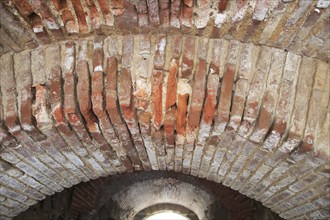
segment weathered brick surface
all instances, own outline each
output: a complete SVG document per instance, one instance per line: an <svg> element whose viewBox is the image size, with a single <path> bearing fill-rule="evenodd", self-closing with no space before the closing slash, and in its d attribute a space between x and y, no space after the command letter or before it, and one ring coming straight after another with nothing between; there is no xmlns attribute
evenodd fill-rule
<svg viewBox="0 0 330 220"><path fill-rule="evenodd" d="M325 61L330 58L326 51L329 47L327 43L326 26L328 22L329 4L324 0L313 3L309 1L298 2L294 1L239 1L232 3L227 0L193 2L193 1L184 2L178 0L170 1L155 0L129 1L107 1L103 0L87 1L75 0L71 2L64 1L42 2L30 2L25 0L21 2L13 1L6 1L1 4L2 25L2 49L0 53L12 50L18 51L63 39L68 39L73 35L83 36L89 33L105 34L122 33L145 33L161 31L164 29L176 32L193 33L203 30L203 35L225 36L231 39L241 40L245 42L251 41L260 45L267 45L283 48L289 48L302 54L308 54L313 57L318 57Z"/></svg>
<svg viewBox="0 0 330 220"><path fill-rule="evenodd" d="M328 198L322 192L328 190L328 186L324 184L329 176L329 115L328 111L329 93L329 65L322 61L271 47L261 46L230 40L184 35L144 34L137 35L113 35L109 37L89 37L40 47L36 49L2 55L0 59L0 170L3 174L0 178L1 185L0 194L8 199L0 208L0 214L8 217L13 216L46 196L62 190L80 182L122 172L130 172L134 170L172 170L219 182L260 201L286 218L325 216L323 211L328 204ZM149 5L163 11L175 6L162 1L144 1L146 5L137 7L138 14L149 14ZM111 13L124 7L117 1L104 9ZM185 7L195 7L191 1L179 2L180 15ZM260 9L255 10L258 19L269 14ZM88 14L99 7L95 0ZM242 19L237 30L248 25ZM98 22L95 16L94 27L105 18L100 17ZM68 6L59 4L55 7L64 9ZM153 17L156 27L157 17ZM100 5L108 2L98 1Z"/></svg>

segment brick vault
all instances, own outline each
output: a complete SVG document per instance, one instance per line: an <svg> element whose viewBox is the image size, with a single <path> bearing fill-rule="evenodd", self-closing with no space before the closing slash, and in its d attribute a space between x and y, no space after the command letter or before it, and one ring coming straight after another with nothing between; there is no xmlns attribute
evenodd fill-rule
<svg viewBox="0 0 330 220"><path fill-rule="evenodd" d="M329 108L330 86L329 62L330 54L330 0L321 0L141 0L0 0L0 219L141 219L160 210L171 209L192 219L330 219L329 173L330 139L330 115Z"/></svg>

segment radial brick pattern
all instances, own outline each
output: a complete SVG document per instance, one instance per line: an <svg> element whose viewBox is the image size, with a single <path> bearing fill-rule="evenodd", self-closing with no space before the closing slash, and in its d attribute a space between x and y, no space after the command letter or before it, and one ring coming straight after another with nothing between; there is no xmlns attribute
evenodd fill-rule
<svg viewBox="0 0 330 220"><path fill-rule="evenodd" d="M77 184L101 177L135 171L166 170L180 172L220 183L260 202L286 219L325 219L330 217L330 198L329 194L330 118L329 107L330 87L329 56L329 25L330 2L326 0L307 1L226 1L153 0L141 1L116 0L28 1L6 1L0 3L0 201L0 219L6 219L14 216L48 196Z"/></svg>

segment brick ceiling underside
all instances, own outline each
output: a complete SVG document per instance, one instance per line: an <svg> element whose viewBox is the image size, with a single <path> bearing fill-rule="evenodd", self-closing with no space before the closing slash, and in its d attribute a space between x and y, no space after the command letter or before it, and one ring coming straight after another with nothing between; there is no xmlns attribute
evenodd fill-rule
<svg viewBox="0 0 330 220"><path fill-rule="evenodd" d="M160 210L175 210L184 215L188 215L191 220L206 219L220 219L224 220L239 219L245 220L266 218L276 220L281 220L278 216L263 206L258 202L243 195L236 191L217 183L177 172L161 171L154 171L144 172L138 172L114 175L89 181L85 183L81 183L45 199L31 207L13 219L18 220L26 220L27 216L33 219L43 216L39 219L59 219L60 215L63 219L98 220L113 219L133 219L133 215L136 214L134 220L140 220L144 219L143 217ZM142 197L138 195L145 195Z"/></svg>
<svg viewBox="0 0 330 220"><path fill-rule="evenodd" d="M49 195L90 179L138 170L169 170L203 178L222 184L260 202L285 218L295 219L312 219L329 218L329 149L330 117L329 108L330 84L329 63L329 1L215 1L164 1L160 0L134 1L47 1L4 1L0 5L1 56L0 65L0 218L12 217Z"/></svg>

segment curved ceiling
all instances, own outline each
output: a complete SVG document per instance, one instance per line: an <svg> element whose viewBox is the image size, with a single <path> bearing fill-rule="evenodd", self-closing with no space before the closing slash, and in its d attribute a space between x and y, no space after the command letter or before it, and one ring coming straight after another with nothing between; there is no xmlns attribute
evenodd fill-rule
<svg viewBox="0 0 330 220"><path fill-rule="evenodd" d="M52 196L33 206L26 211L15 217L15 220L30 218L34 219L38 216L43 216L39 219L79 219L84 220L91 219L95 220L116 219L128 219L141 220L153 214L163 210L171 210L189 218L190 220L205 219L266 219L264 218L280 220L278 216L257 202L231 189L220 184L180 173L165 171L146 171L123 174L119 174L90 181L76 185L69 190L65 190Z"/></svg>
<svg viewBox="0 0 330 220"><path fill-rule="evenodd" d="M262 1L167 1L163 0L131 1L78 1L15 1L5 0L0 3L1 38L0 77L0 193L0 217L6 219L14 216L48 196L79 183L106 176L135 171L165 170L179 172L220 183L262 203L284 218L329 218L329 178L330 132L329 95L330 91L329 56L329 1Z"/></svg>

